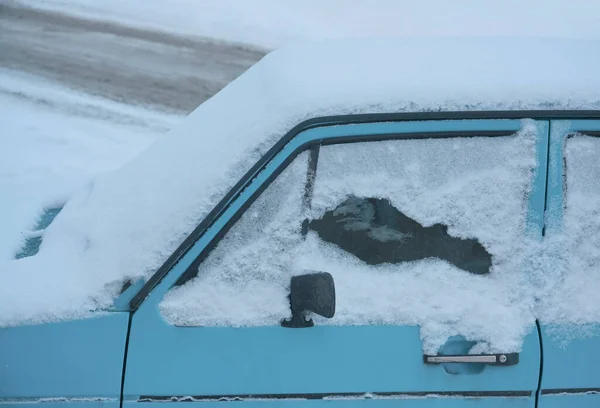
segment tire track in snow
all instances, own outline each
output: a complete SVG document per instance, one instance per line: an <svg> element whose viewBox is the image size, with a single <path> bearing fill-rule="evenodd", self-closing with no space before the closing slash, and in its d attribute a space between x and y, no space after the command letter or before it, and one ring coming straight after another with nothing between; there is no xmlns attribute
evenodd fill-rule
<svg viewBox="0 0 600 408"><path fill-rule="evenodd" d="M13 2L2 2L0 9L0 67L26 72L52 80L74 89L120 102L148 107L157 110L179 113L188 113L246 70L264 55L264 51L243 46L201 38L182 37L167 33L128 27L106 22L87 20L58 13L24 8Z"/></svg>

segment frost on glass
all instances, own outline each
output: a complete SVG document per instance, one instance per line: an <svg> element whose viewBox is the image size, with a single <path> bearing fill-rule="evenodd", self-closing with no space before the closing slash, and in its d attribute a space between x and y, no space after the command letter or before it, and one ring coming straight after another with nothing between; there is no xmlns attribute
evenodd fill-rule
<svg viewBox="0 0 600 408"><path fill-rule="evenodd" d="M420 324L425 351L435 353L449 336L460 335L478 342L483 349L506 352L519 350L524 336L535 321L523 275L527 199L535 166L535 126L527 122L524 129L514 136L493 138L482 137L389 141L327 146L321 149L310 216L309 232L298 259L298 269L312 269L330 272L335 277L337 296L336 316L332 320L317 319L317 324ZM398 246L412 239L420 241L421 250L413 249L414 258L390 254L392 241ZM476 260L474 265L452 258L465 245ZM366 251L356 247L360 234L368 247ZM442 241L453 249L448 251L439 248ZM322 221L328 217L331 221L326 226ZM342 242L350 236L352 242Z"/></svg>
<svg viewBox="0 0 600 408"><path fill-rule="evenodd" d="M293 264L296 249L301 241L303 201L308 169L308 153L302 153L277 178L250 207L199 267L198 276L184 285L170 290L159 306L162 314L170 323L178 325L221 326L254 326L279 324L280 320L291 315L288 296L290 279L294 275Z"/></svg>
<svg viewBox="0 0 600 408"><path fill-rule="evenodd" d="M478 343L478 350L504 352L519 351L523 338L535 320L522 273L528 196L536 163L535 150L536 128L532 122L524 122L523 130L511 136L382 141L325 146L321 148L310 208L302 208L307 174L307 155L301 156L275 180L229 232L201 266L197 277L183 286L170 290L160 305L160 310L169 322L179 325L221 326L274 326L290 316L288 296L291 276L314 270L329 272L335 278L337 305L333 319L314 318L317 325L420 324L426 352L435 353L449 336L460 335ZM301 234L304 218L309 219L306 237ZM409 242L413 245L409 251L397 250ZM366 240L371 247L361 247Z"/></svg>
<svg viewBox="0 0 600 408"><path fill-rule="evenodd" d="M565 323L581 325L600 322L600 303L597 298L600 291L600 138L581 135L576 135L567 139L565 147L565 191L564 214L560 233L550 237L547 243L547 250L553 252L552 263L545 267L554 280L550 283L546 283L547 291L541 296L540 317L543 323ZM554 333L562 338L570 333Z"/></svg>

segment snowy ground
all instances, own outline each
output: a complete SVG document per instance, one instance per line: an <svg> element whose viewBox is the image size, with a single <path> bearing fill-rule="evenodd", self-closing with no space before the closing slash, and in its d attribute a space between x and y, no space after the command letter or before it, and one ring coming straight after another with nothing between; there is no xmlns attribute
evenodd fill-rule
<svg viewBox="0 0 600 408"><path fill-rule="evenodd" d="M62 14L6 5L0 9L0 66L41 76L87 93L129 104L141 105L155 110L187 113L211 96L262 57L263 53L250 48L226 44L196 38L192 39L160 32L132 28L105 22L91 21Z"/></svg>
<svg viewBox="0 0 600 408"><path fill-rule="evenodd" d="M2 230L0 237L0 260L13 258L23 240L23 232L32 227L43 208L50 207L63 203L74 189L88 181L98 173L114 169L131 158L180 120L180 116L163 114L129 106L65 89L52 83L19 72L2 69L0 73L0 109L2 113L2 123L0 127L0 223Z"/></svg>
<svg viewBox="0 0 600 408"><path fill-rule="evenodd" d="M153 142L197 106L224 86L262 56L263 52L244 47L197 39L192 39L105 23L92 22L51 12L27 9L0 1L0 111L3 117L0 126L0 261L13 258L24 241L24 235L35 223L42 210L64 202L73 191L100 173L119 167Z"/></svg>
<svg viewBox="0 0 600 408"><path fill-rule="evenodd" d="M274 48L294 41L379 36L405 36L438 35L445 36L478 35L538 36L584 38L600 38L600 27L597 23L597 17L600 13L600 3L596 0L512 0L492 1L470 0L422 0L418 2L407 0L305 0L296 2L275 0L101 0L23 0L27 4L46 9L58 10L95 19L121 22L131 25L190 35L210 37Z"/></svg>

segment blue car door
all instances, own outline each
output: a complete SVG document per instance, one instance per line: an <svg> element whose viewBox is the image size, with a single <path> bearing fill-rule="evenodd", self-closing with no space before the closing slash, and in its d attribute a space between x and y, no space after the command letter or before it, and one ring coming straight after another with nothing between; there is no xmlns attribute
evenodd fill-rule
<svg viewBox="0 0 600 408"><path fill-rule="evenodd" d="M547 224L544 239L551 263L545 271L548 275L541 286L540 301L540 317L543 346L543 370L541 382L539 408L568 407L588 408L600 406L600 376L598 372L600 365L600 326L592 323L600 313L598 295L600 288L600 258L598 250L600 246L600 121L584 120L552 121L550 138L547 213Z"/></svg>
<svg viewBox="0 0 600 408"><path fill-rule="evenodd" d="M189 251L155 287L132 315L123 393L124 404L130 407L186 403L206 407L313 407L317 406L346 407L534 407L540 367L540 341L529 305L522 302L522 284L527 268L521 242L541 239L542 233L549 122L526 120L455 120L451 121L383 122L314 127L298 134L256 173L230 202ZM291 277L317 272L329 272L335 281L336 311L332 319L309 313L304 317L307 327L289 328Z"/></svg>

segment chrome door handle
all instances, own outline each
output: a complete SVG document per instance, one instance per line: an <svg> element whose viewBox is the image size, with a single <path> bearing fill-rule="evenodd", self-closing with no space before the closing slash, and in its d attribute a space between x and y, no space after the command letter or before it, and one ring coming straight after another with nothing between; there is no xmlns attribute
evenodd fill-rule
<svg viewBox="0 0 600 408"><path fill-rule="evenodd" d="M501 354L490 354L468 355L423 355L425 365L426 364L462 363L481 363L490 365L505 366L509 366L516 365L519 360L519 353L503 353Z"/></svg>

